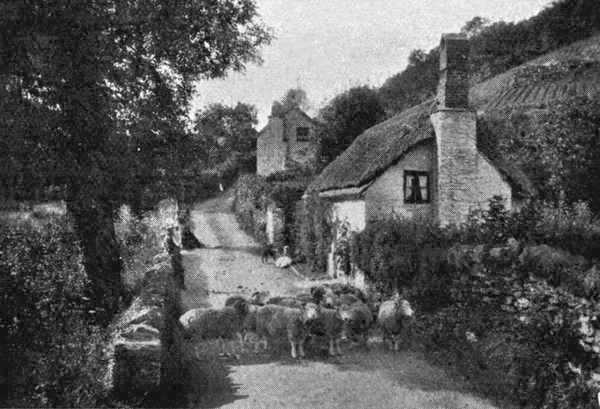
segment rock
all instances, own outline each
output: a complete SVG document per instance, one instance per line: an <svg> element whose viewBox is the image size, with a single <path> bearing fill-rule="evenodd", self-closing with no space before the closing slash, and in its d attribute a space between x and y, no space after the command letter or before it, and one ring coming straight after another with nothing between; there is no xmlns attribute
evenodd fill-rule
<svg viewBox="0 0 600 409"><path fill-rule="evenodd" d="M161 378L161 346L160 342L134 342L125 341L116 343L114 351L113 384L115 394L120 398L127 399L144 395L151 391L157 390L160 386Z"/></svg>
<svg viewBox="0 0 600 409"><path fill-rule="evenodd" d="M144 323L139 324L134 324L128 327L119 334L124 338L131 341L146 341L159 340L160 334L158 329Z"/></svg>
<svg viewBox="0 0 600 409"><path fill-rule="evenodd" d="M288 256L281 256L276 260L275 265L280 268L286 268L292 265L292 259Z"/></svg>

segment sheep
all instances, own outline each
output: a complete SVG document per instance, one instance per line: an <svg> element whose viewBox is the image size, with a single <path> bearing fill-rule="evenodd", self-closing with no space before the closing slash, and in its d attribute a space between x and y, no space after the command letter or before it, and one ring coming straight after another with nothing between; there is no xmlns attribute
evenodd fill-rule
<svg viewBox="0 0 600 409"><path fill-rule="evenodd" d="M265 305L266 301L270 296L270 292L268 291L256 291L251 295L250 300L251 303L257 305Z"/></svg>
<svg viewBox="0 0 600 409"><path fill-rule="evenodd" d="M234 296L229 296L225 301L225 306L228 307L235 306L237 303L242 302L251 303L251 300L241 295L232 295Z"/></svg>
<svg viewBox="0 0 600 409"><path fill-rule="evenodd" d="M271 297L271 298L267 300L267 305L271 304L283 306L293 308L302 308L302 306L306 303L304 303L296 298L292 297L278 296L274 297Z"/></svg>
<svg viewBox="0 0 600 409"><path fill-rule="evenodd" d="M328 337L328 350L330 356L341 355L340 340L341 340L344 324L339 312L338 310L323 307L314 303L306 304L305 309L310 313L307 315L314 317L309 322L309 326L311 334Z"/></svg>
<svg viewBox="0 0 600 409"><path fill-rule="evenodd" d="M307 323L316 318L314 310L305 308L299 309L270 304L257 308L256 312L255 329L258 336L263 340L265 350L268 346L268 338L280 338L286 335L291 347L291 356L294 358L305 356L304 348L304 344L308 334L307 327Z"/></svg>
<svg viewBox="0 0 600 409"><path fill-rule="evenodd" d="M335 293L328 287L324 285L313 287L309 290L312 297L314 303L318 305L322 305L329 308L333 307L336 302L337 297Z"/></svg>
<svg viewBox="0 0 600 409"><path fill-rule="evenodd" d="M207 308L202 308L192 309L180 316L179 320L184 329L188 337L194 336L202 340L217 339L222 345L223 353L225 349L224 344L224 339L238 339L243 348L243 338L242 336L243 324L249 310L249 306L246 302L238 300L233 306L227 306L221 309Z"/></svg>
<svg viewBox="0 0 600 409"><path fill-rule="evenodd" d="M364 303L360 301L349 304L342 304L339 309L340 315L344 323L344 331L343 338L354 335L361 337L361 344L365 347L367 346L368 336L368 332L373 322L373 316L369 307Z"/></svg>
<svg viewBox="0 0 600 409"><path fill-rule="evenodd" d="M399 351L399 338L402 333L408 329L414 320L414 311L408 301L395 294L391 299L383 302L380 305L377 319L383 331L383 338L384 346L387 346L387 339L391 340L395 351Z"/></svg>

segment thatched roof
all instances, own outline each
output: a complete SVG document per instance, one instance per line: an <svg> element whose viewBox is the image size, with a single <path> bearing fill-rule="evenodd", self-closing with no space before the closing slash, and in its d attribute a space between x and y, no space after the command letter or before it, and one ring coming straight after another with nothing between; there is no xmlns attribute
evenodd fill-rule
<svg viewBox="0 0 600 409"><path fill-rule="evenodd" d="M586 95L590 96L600 91L600 36L595 36L538 58L474 86L470 91L470 101L479 114L485 116L501 109L544 108L550 103L576 96ZM434 101L430 100L407 110L367 130L355 139L352 145L325 168L309 187L309 191L323 191L361 186L371 181L400 159L412 146L435 137L429 116L433 108ZM481 146L480 150L509 181L517 193L531 193L533 188L527 177L518 169L492 153L485 151L485 146Z"/></svg>

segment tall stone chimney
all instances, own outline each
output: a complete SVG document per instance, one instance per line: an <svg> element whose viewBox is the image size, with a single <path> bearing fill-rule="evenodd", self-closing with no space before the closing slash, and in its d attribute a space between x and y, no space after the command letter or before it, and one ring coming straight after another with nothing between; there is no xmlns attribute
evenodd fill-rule
<svg viewBox="0 0 600 409"><path fill-rule="evenodd" d="M458 34L446 34L442 36L440 48L440 77L437 96L437 108L430 116L435 131L437 152L437 204L436 208L438 221L443 225L458 224L464 221L471 210L477 206L478 161L479 155L476 145L476 113L470 109L468 95L469 91L468 66L469 43L466 37Z"/></svg>

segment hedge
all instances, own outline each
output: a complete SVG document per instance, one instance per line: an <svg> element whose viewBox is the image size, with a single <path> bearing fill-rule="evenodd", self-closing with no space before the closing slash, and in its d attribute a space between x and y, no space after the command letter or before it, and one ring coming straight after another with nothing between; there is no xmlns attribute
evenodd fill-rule
<svg viewBox="0 0 600 409"><path fill-rule="evenodd" d="M423 221L394 218L370 223L364 231L350 237L350 258L383 293L389 292L396 287L402 287L416 307L418 314L416 335L429 354L450 362L489 394L499 397L509 396L522 406L536 408L590 408L596 406L596 394L600 389L600 309L597 302L600 295L600 270L593 264L597 261L583 257L593 255L598 225L585 205L530 203L517 213L508 213L499 199L495 199L487 211L474 213L463 226L443 228Z"/></svg>
<svg viewBox="0 0 600 409"><path fill-rule="evenodd" d="M285 245L291 246L292 250L297 247L296 238L295 223L297 206L302 197L311 177L306 171L289 171L278 173L265 177L249 174L240 176L234 186L235 195L234 206L234 211L242 229L262 243L267 243L266 230L266 212L270 203L283 210L284 224L284 231L281 237L276 238L276 246L280 247Z"/></svg>
<svg viewBox="0 0 600 409"><path fill-rule="evenodd" d="M102 329L90 324L89 318L95 314L85 295L86 277L82 264L81 250L65 215L47 215L42 218L30 217L23 220L3 223L0 227L0 279L2 284L0 318L0 383L2 390L0 397L0 406L67 407L95 407L101 405L106 390L96 377L103 370L103 349L106 339Z"/></svg>

